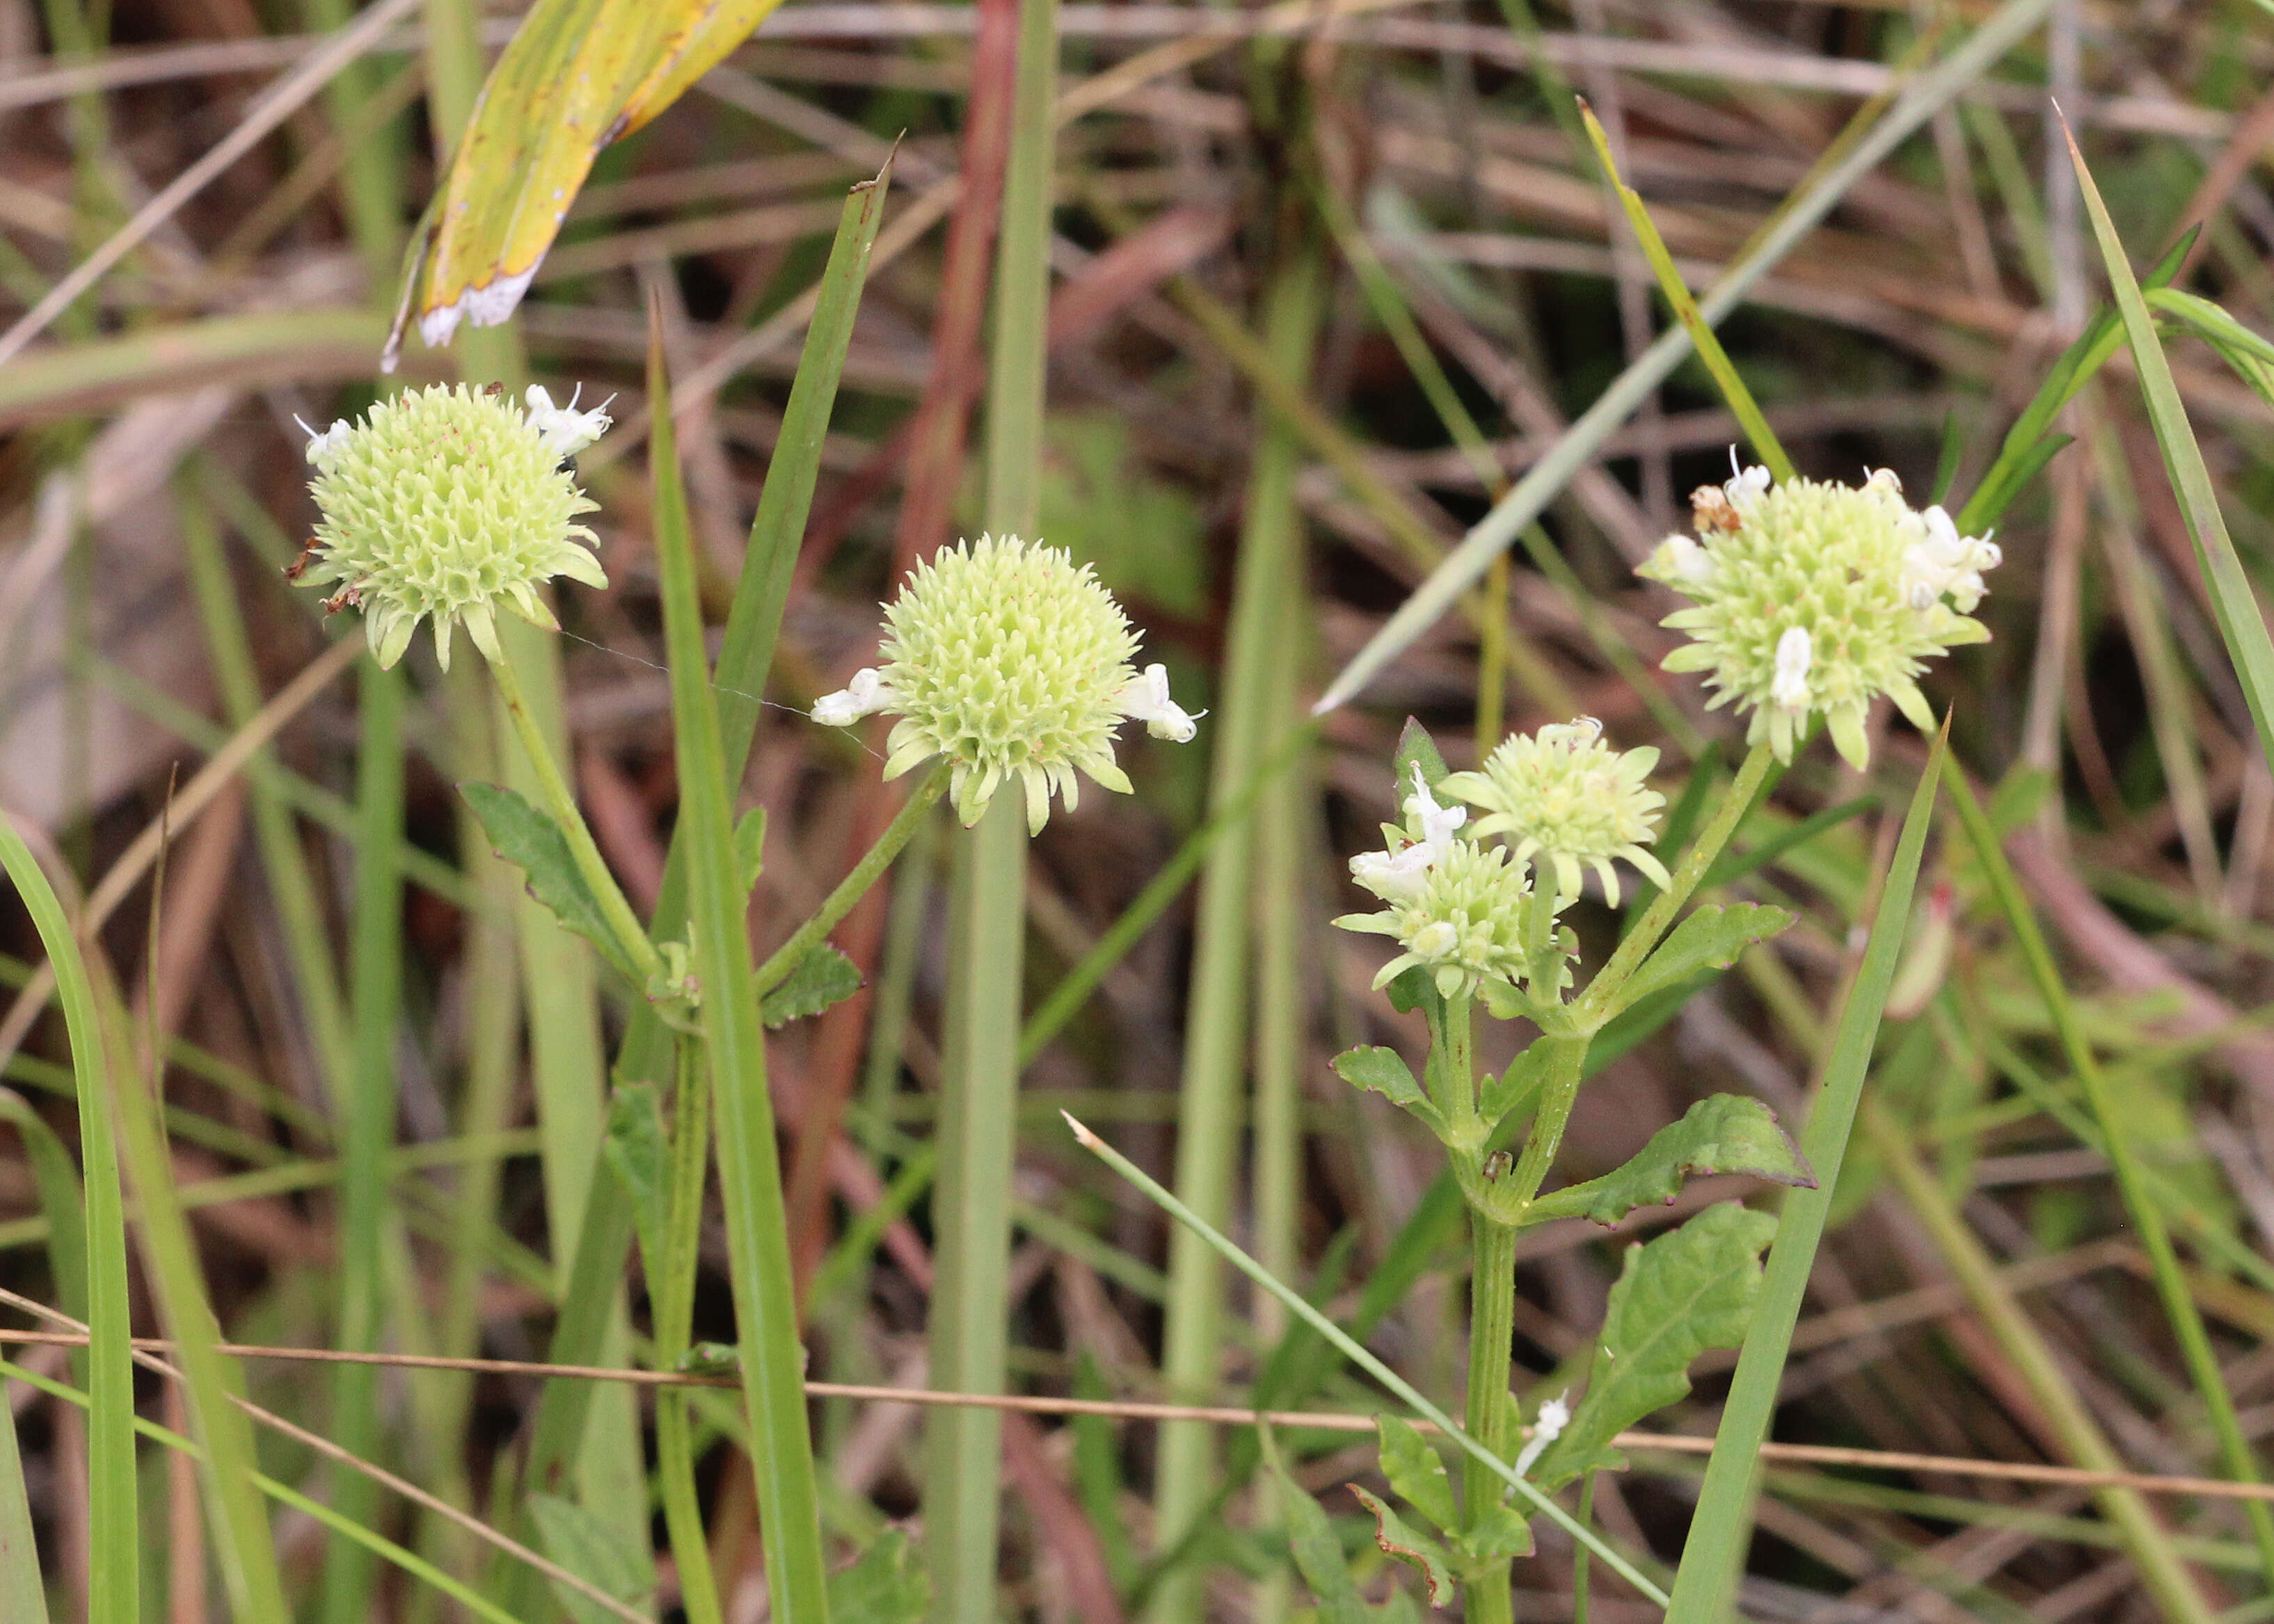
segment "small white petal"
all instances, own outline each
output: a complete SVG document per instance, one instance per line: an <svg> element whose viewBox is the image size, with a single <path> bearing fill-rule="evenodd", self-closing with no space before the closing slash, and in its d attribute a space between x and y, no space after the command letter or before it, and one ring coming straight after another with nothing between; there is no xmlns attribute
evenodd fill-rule
<svg viewBox="0 0 2274 1624"><path fill-rule="evenodd" d="M1190 742L1195 736L1197 718L1178 706L1171 696L1166 666L1156 662L1125 685L1116 700L1117 708L1128 718L1143 721L1150 736L1176 742Z"/></svg>
<svg viewBox="0 0 2274 1624"><path fill-rule="evenodd" d="M531 386L525 393L526 424L543 438L547 450L558 458L565 458L591 445L605 433L613 422L604 404L590 411L579 412L575 409L581 394L581 383L566 407L554 407L548 391L540 386Z"/></svg>
<svg viewBox="0 0 2274 1624"><path fill-rule="evenodd" d="M897 697L875 668L863 668L856 673L846 688L817 699L810 714L816 722L832 726L845 726L862 718L890 707Z"/></svg>
<svg viewBox="0 0 2274 1624"><path fill-rule="evenodd" d="M309 437L305 455L309 464L320 466L343 448L351 432L350 425L344 419L335 419L329 428L320 433L296 416L294 419Z"/></svg>
<svg viewBox="0 0 2274 1624"><path fill-rule="evenodd" d="M1771 688L1771 698L1777 706L1792 710L1806 710L1810 703L1810 690L1807 680L1812 662L1812 643L1807 629L1795 626L1785 631L1780 638L1775 653L1775 671Z"/></svg>

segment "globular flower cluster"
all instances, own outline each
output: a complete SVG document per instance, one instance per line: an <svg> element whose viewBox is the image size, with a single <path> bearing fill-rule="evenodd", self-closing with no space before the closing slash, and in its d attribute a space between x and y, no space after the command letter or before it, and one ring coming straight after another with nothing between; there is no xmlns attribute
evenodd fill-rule
<svg viewBox="0 0 2274 1624"><path fill-rule="evenodd" d="M1814 715L1822 712L1841 756L1859 770L1869 763L1865 718L1873 698L1885 693L1917 727L1931 732L1936 721L1916 682L1928 658L1990 635L1970 614L1986 591L1983 575L2001 560L1990 538L1963 538L1940 507L1913 511L1891 470L1873 470L1860 488L1797 478L1773 485L1766 470L1754 466L1721 485L1701 487L1692 498L1698 537L1671 536L1640 570L1692 600L1662 623L1692 637L1663 662L1667 671L1705 673L1716 705L1734 703L1751 711L1749 742L1768 741L1780 760L1789 761Z"/></svg>
<svg viewBox="0 0 2274 1624"><path fill-rule="evenodd" d="M500 658L493 614L501 606L549 629L557 624L537 589L558 575L604 588L607 580L592 550L593 533L575 518L596 507L581 491L562 461L599 438L610 423L604 408L586 412L555 406L543 387L531 387L521 406L501 395L439 385L380 400L357 425L337 420L306 446L320 519L300 575L314 584L337 584L327 608L361 607L371 648L383 669L400 660L421 620L431 619L438 658L447 670L455 628L462 624L486 657Z"/></svg>
<svg viewBox="0 0 2274 1624"><path fill-rule="evenodd" d="M1467 818L1465 808L1440 806L1415 764L1403 824L1384 825L1385 851L1360 854L1351 862L1353 878L1388 906L1379 914L1343 915L1334 922L1344 929L1392 936L1403 951L1380 970L1373 984L1379 989L1416 965L1428 970L1442 997L1472 996L1488 983L1513 988L1527 977L1535 894L1523 864L1503 846L1482 845L1458 833Z"/></svg>
<svg viewBox="0 0 2274 1624"><path fill-rule="evenodd" d="M1023 786L1030 832L1044 826L1053 789L1071 811L1078 803L1077 770L1108 789L1127 793L1132 786L1113 756L1115 733L1127 720L1142 720L1153 736L1181 742L1194 737L1196 719L1171 700L1163 665L1135 670L1136 639L1118 604L1088 566L1076 566L1067 552L1009 537L983 536L976 543L945 549L913 571L885 613L885 665L859 671L845 689L821 698L811 712L816 721L841 727L868 714L889 710L900 717L888 739L885 778L896 777L933 756L945 756L952 766L951 796L965 825L975 823L998 787L1014 778Z"/></svg>
<svg viewBox="0 0 2274 1624"><path fill-rule="evenodd" d="M1670 883L1666 869L1645 846L1653 839L1664 797L1646 786L1660 756L1654 747L1617 752L1602 740L1600 723L1585 717L1570 724L1544 726L1532 735L1511 735L1495 750L1479 771L1450 774L1438 786L1486 814L1471 831L1478 840L1498 833L1509 842L1517 862L1534 861L1555 870L1558 908L1580 895L1582 864L1596 870L1609 906L1618 906L1622 889L1612 860L1623 858L1663 889Z"/></svg>

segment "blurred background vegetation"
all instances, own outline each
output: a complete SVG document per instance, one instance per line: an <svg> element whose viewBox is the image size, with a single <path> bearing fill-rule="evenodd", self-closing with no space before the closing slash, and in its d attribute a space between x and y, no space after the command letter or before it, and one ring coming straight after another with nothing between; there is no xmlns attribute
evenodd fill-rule
<svg viewBox="0 0 2274 1624"><path fill-rule="evenodd" d="M272 90L348 19L341 0L0 0L0 320L29 309L207 153L267 117L0 375L0 801L79 890L105 899L99 941L163 1063L169 1147L226 1335L247 1344L545 1358L595 1165L604 1079L628 993L519 919L453 785L494 772L489 718L462 671L409 670L399 837L358 801L366 737L340 636L284 578L312 519L297 423L354 415L381 387L377 361L406 237L473 80L454 42L501 44L514 19L434 1L398 8L343 72L280 109ZM1031 1009L1081 960L1492 501L1668 320L1576 119L1581 93L1695 287L1708 282L1908 80L1995 9L1979 0L1446 0L1223 10L1071 4L1063 11L1043 534L1096 565L1180 696L1219 718L1190 749L1133 741L1133 798L1087 797L1035 842L1026 896ZM975 41L993 4L791 4L652 125L604 152L503 345L406 349L406 377L525 376L612 396L620 429L582 461L612 586L564 602L555 716L599 842L636 906L652 903L676 804L648 491L645 300L659 294L705 593L723 620L845 189L900 143L741 805L769 815L752 929L761 952L813 909L893 804L861 743L801 714L874 656L877 604L913 560L979 520L986 297L1012 80ZM1670 600L1630 568L1685 522L1688 491L1728 476L1733 415L1693 360L1564 485L1510 564L1402 654L1215 847L1216 914L1177 897L1034 1054L1024 1077L1008 1315L1019 1389L1240 1405L1283 1329L1282 1310L1217 1281L1221 1347L1199 1387L1163 1365L1164 1305L1180 1290L1160 1216L1078 1153L1057 1118L1070 1108L1164 1178L1178 1166L1178 1121L1233 1145L1230 1227L1342 1315L1382 1274L1402 1288L1375 1314L1370 1342L1433 1392L1457 1387L1463 1336L1458 1252L1399 1252L1438 1149L1384 1102L1339 1084L1325 1057L1357 1041L1418 1045L1413 1020L1367 989L1385 949L1324 928L1348 908L1344 859L1393 813L1392 742L1410 713L1456 765L1480 734L1599 717L1623 747L1654 743L1673 788L1713 741L1735 736L1658 665ZM1996 636L1928 680L2053 944L2127 1133L2166 1192L2229 1388L2252 1436L2274 1427L2274 791L2127 358L2120 354L2065 412L2072 439L2008 513L1982 613ZM1914 499L1961 496L2105 292L2048 95L2059 97L2143 272L2187 228L2204 227L2176 284L2274 323L2274 17L2251 0L2070 0L1848 193L1721 325L1722 339L1802 472L1898 471ZM2217 1470L2199 1402L2078 1101L2052 1017L1954 823L1931 848L1909 958L1789 1366L1775 1435L1894 1452L2090 1465L2035 1382L2048 1373L2140 1471ZM945 975L940 846L920 842L838 938L868 986L773 1043L813 1377L921 1387L933 1215L925 1199ZM2128 1619L2157 1605L2142 1589L2138 1540L2194 1569L2221 1616L2274 1612L2233 1501L2159 1496L2142 1533L2088 1489L1941 1471L1771 1462L1743 1612L1758 1619ZM1898 719L1868 776L1814 750L1778 783L1740 843L1783 842L1731 895L1803 915L1603 1069L1580 1100L1562 1168L1600 1172L1715 1089L1803 1112L1925 744ZM1159 1433L1149 1423L1010 1418L1001 1605L1020 1618L1282 1618L1306 1605L1245 1492L1195 1538L1156 1538ZM440 1500L508 1525L539 1382L508 1370L382 1372L343 1385L328 1365L254 1359L252 1396L375 1458ZM61 1022L28 1005L1 1026L0 1286L49 1304L48 1136L75 1137ZM1625 1245L1706 1203L1744 1192L1710 1180L1606 1234L1575 1222L1525 1241L1518 1347L1549 1393L1583 1359ZM607 1387L577 1470L591 1575L642 1614L677 1605L647 1483L646 1399ZM814 1409L828 1525L840 1556L919 1517L921 1425L913 1407L832 1397ZM2174 339L2171 360L2248 570L2274 563L2274 414L2209 347ZM89 1568L84 1428L67 1405L6 1384L53 1605L77 1617ZM753 1504L731 1395L695 1403L713 1565L730 1618L763 1617ZM146 1449L144 1592L180 1624L219 1615L192 1477ZM1668 1563L1689 1518L1695 1457L1640 1455L1592 1512L1615 1538ZM365 1517L469 1580L486 1569L477 1535L391 1492ZM392 1069L395 1147L378 1162L342 1154L358 1064ZM1551 1530L1519 1569L1521 1617L1573 1611L1571 1549ZM1370 1442L1289 1432L1303 1481L1322 1490L1374 1470ZM336 1596L305 1512L278 1514L282 1560L295 1591ZM238 741L160 866L138 844L174 794ZM359 1616L426 1620L456 1605L389 1569ZM329 1500L330 1468L305 1442L267 1433L265 1470ZM697 1336L731 1337L722 1236L707 1230ZM400 972L399 995L375 1037L350 985L375 952ZM384 921L358 903L358 850L384 849L402 887ZM1669 1429L1706 1434L1728 1360L1702 1366ZM1299 1395L1310 1407L1360 1411L1355 1375L1329 1370ZM41 956L14 915L0 974L20 986ZM1592 1617L1645 1616L1599 1575ZM145 1413L179 1427L171 1387L146 1376ZM636 1297L608 1345L620 1362L644 1333ZM1598 957L1614 917L1597 902L1577 922ZM1354 1502L1329 1493L1354 1552L1370 1551ZM58 1347L21 1351L26 1369L69 1369ZM1227 1433L1211 1470L1253 1468Z"/></svg>

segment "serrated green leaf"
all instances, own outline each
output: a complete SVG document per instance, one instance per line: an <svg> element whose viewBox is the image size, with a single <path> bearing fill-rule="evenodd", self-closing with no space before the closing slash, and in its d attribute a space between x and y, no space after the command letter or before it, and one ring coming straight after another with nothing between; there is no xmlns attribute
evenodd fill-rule
<svg viewBox="0 0 2274 1624"><path fill-rule="evenodd" d="M636 982L640 980L621 959L599 906L571 854L566 837L553 818L511 789L480 782L468 782L459 786L499 857L523 869L530 892L567 929L588 940L619 971Z"/></svg>
<svg viewBox="0 0 2274 1624"><path fill-rule="evenodd" d="M635 1553L620 1540L610 1526L577 1504L540 1491L527 1495L527 1507L547 1557L607 1596L636 1607L646 1604L654 1587L655 1576L644 1552ZM578 1624L614 1624L615 1616L585 1596L554 1580L552 1588L562 1606Z"/></svg>
<svg viewBox="0 0 2274 1624"><path fill-rule="evenodd" d="M769 1028L777 1028L791 1020L819 1013L858 991L862 984L858 968L834 947L823 943L797 962L782 981L764 997L760 1015Z"/></svg>
<svg viewBox="0 0 2274 1624"><path fill-rule="evenodd" d="M1413 765L1419 764L1424 782L1434 787L1449 771L1433 737L1416 718L1407 717L1393 756L1395 797L1401 803L1411 789Z"/></svg>
<svg viewBox="0 0 2274 1624"><path fill-rule="evenodd" d="M1351 1485L1351 1492L1373 1513L1376 1522L1375 1542L1385 1554L1421 1574L1431 1606L1444 1607L1452 1598L1455 1584L1450 1557L1440 1543L1412 1528L1389 1505L1358 1485Z"/></svg>
<svg viewBox="0 0 2274 1624"><path fill-rule="evenodd" d="M609 1166L623 1186L630 1202L642 1252L651 1272L661 1269L671 1154L656 1086L644 1081L619 1086L611 1100L603 1150Z"/></svg>
<svg viewBox="0 0 2274 1624"><path fill-rule="evenodd" d="M1480 1095L1480 1115L1488 1129L1496 1128L1506 1117L1526 1104L1538 1089L1545 1074L1550 1047L1537 1041L1518 1054L1502 1074L1487 1081Z"/></svg>
<svg viewBox="0 0 2274 1624"><path fill-rule="evenodd" d="M1392 1049L1376 1046L1362 1046L1337 1056L1331 1064L1337 1075L1351 1085L1378 1094L1434 1127L1440 1124L1439 1114L1411 1071L1405 1061Z"/></svg>
<svg viewBox="0 0 2274 1624"><path fill-rule="evenodd" d="M745 813L736 823L734 832L734 846L740 882L745 895L754 888L763 868L763 850L767 824L766 809L757 806Z"/></svg>
<svg viewBox="0 0 2274 1624"><path fill-rule="evenodd" d="M1687 1177L1728 1173L1748 1174L1783 1184L1813 1188L1817 1180L1772 1111L1758 1099L1719 1094L1695 1102L1681 1119L1660 1129L1635 1157L1608 1174L1538 1199L1526 1211L1527 1222L1576 1215L1606 1226L1615 1224L1635 1208L1655 1202L1671 1204Z"/></svg>
<svg viewBox="0 0 2274 1624"><path fill-rule="evenodd" d="M1698 906L1675 928L1639 967L1621 991L1620 1001L1626 1006L1706 969L1728 966L1751 944L1776 935L1792 924L1795 915L1781 908L1753 904L1709 905Z"/></svg>
<svg viewBox="0 0 2274 1624"><path fill-rule="evenodd" d="M828 1575L827 1590L831 1618L856 1624L917 1624L930 1609L930 1587L927 1569L915 1556L914 1548L902 1530L888 1529L854 1563Z"/></svg>
<svg viewBox="0 0 2274 1624"><path fill-rule="evenodd" d="M1340 1543L1325 1512L1319 1503L1287 1472L1269 1427L1258 1432L1264 1461L1277 1484L1281 1507L1285 1516L1291 1559L1317 1603L1320 1624L1368 1624L1370 1612L1349 1571Z"/></svg>
<svg viewBox="0 0 2274 1624"><path fill-rule="evenodd" d="M1532 1532L1525 1516L1504 1501L1487 1507L1474 1527L1463 1530L1453 1545L1457 1566L1465 1573L1478 1570L1503 1575L1510 1560L1532 1554L1533 1548Z"/></svg>
<svg viewBox="0 0 2274 1624"><path fill-rule="evenodd" d="M1702 1210L1677 1229L1628 1251L1619 1281L1614 1286L1587 1391L1567 1427L1540 1456L1531 1477L1542 1492L1551 1492L1589 1470L1623 1469L1625 1457L1610 1444L1611 1438L1689 1393L1688 1366L1702 1350L1740 1346L1752 1316L1763 1277L1758 1257L1775 1232L1775 1219L1729 1202Z"/></svg>
<svg viewBox="0 0 2274 1624"><path fill-rule="evenodd" d="M1377 1416L1381 1467L1392 1489L1439 1530L1449 1532L1458 1528L1459 1521L1449 1476L1441 1456L1409 1423L1387 1413Z"/></svg>

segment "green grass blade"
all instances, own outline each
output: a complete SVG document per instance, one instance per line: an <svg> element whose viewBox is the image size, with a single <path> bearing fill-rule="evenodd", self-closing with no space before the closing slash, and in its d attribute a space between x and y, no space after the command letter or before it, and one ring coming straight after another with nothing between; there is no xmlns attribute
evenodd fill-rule
<svg viewBox="0 0 2274 1624"><path fill-rule="evenodd" d="M1779 482L1796 477L1795 467L1690 292L1639 195L1625 183L1617 168L1608 138L1591 108L1581 102L1580 113L1587 137L1605 177L1618 195L1637 238L1668 304L1755 450Z"/></svg>
<svg viewBox="0 0 2274 1624"><path fill-rule="evenodd" d="M1515 541L1576 472L1691 350L1689 335L1678 327L1664 333L1629 366L1443 561L1343 670L1314 708L1322 714L1348 702L1460 598L1484 573L1492 558ZM1877 126L1837 165L1819 177L1698 302L1700 316L1716 324L1735 308L1752 285L1807 235L1859 178L2044 19L2052 0L2007 0L1956 51L1916 79Z"/></svg>
<svg viewBox="0 0 2274 1624"><path fill-rule="evenodd" d="M956 844L938 1142L936 1277L930 1299L930 1380L951 1390L989 1395L1005 1390L1010 1183L1015 1168L1027 832L1018 795L1005 792ZM1056 0L1019 0L1009 140L1005 160L988 398L984 516L990 531L1034 538L1039 517L1043 451L1058 16ZM996 1617L1001 1465L1000 1415L975 1406L937 1412L928 1422L923 1484L933 1619L943 1624L985 1624Z"/></svg>
<svg viewBox="0 0 2274 1624"><path fill-rule="evenodd" d="M64 1013L77 1086L86 1207L89 1397L89 1532L94 1558L89 1579L87 1624L136 1624L140 1553L135 1471L133 1389L125 1223L106 1051L108 1036L84 959L58 898L11 820L0 816L0 861L27 910L50 959Z"/></svg>
<svg viewBox="0 0 2274 1624"><path fill-rule="evenodd" d="M1911 903L1946 745L1946 733L1937 740L1909 810L1881 897L1872 934L1846 1002L1802 1139L1802 1153L1818 1175L1817 1187L1787 1192L1753 1325L1746 1338L1715 1436L1715 1445L1687 1537L1668 1613L1669 1624L1717 1624L1734 1590L1750 1544L1759 1444L1766 1440L1798 1313L1829 1213L1885 1005L1910 917Z"/></svg>
<svg viewBox="0 0 2274 1624"><path fill-rule="evenodd" d="M333 1102L340 1126L339 1267L340 1312L334 1345L345 1351L377 1350L385 1313L382 1271L384 1230L389 1221L388 1154L393 1146L397 1103L395 1040L402 970L401 876L391 856L403 832L403 673L382 671L368 658L359 670L358 817L350 957L352 1058L348 1090ZM331 1437L358 1458L376 1459L383 1441L376 1365L349 1363L333 1372ZM357 1624L368 1614L376 1559L367 1548L350 1542L333 1545L327 1553L320 1616L332 1624ZM377 1485L362 1474L336 1469L331 1478L331 1504L349 1520L371 1524L380 1506Z"/></svg>
<svg viewBox="0 0 2274 1624"><path fill-rule="evenodd" d="M49 1613L30 1503L26 1491L15 1418L12 1414L0 1409L0 1616L15 1624L48 1624ZM0 1395L4 1395L4 1383L0 1383Z"/></svg>
<svg viewBox="0 0 2274 1624"><path fill-rule="evenodd" d="M2069 151L2140 380L2144 402L2172 490L2195 545L2218 622L2244 691L2263 750L2274 750L2274 638L2270 638L2259 602L2227 531L2214 485L2186 414L2139 282L2134 276L2093 177L2071 135Z"/></svg>
<svg viewBox="0 0 2274 1624"><path fill-rule="evenodd" d="M1180 1199L1216 1229L1230 1218L1245 1102L1256 860L1254 818L1228 828L1216 844L1200 883L1178 1119L1174 1186ZM1210 771L1212 811L1232 805L1267 760L1274 722L1291 701L1296 668L1290 655L1301 597L1299 556L1303 526L1294 492L1301 446L1291 426L1274 413L1261 424L1236 573L1221 698L1216 709ZM1223 1266L1214 1251L1189 1229L1171 1231L1161 1377L1178 1402L1203 1402L1220 1387L1224 1344ZM1186 1538L1209 1507L1216 1470L1215 1430L1188 1422L1163 1426L1156 1491L1156 1550L1172 1548ZM1306 373L1324 304L1324 279L1315 255L1305 252L1283 266L1269 293L1265 343L1272 368L1299 387ZM1163 1576L1148 1614L1163 1623L1201 1616L1203 1573L1189 1564Z"/></svg>
<svg viewBox="0 0 2274 1624"><path fill-rule="evenodd" d="M2111 1086L2057 968L2052 953L1979 801L1960 772L1948 773L1959 816L2085 1096L2134 1229L2150 1261L2153 1280L2199 1397L2210 1421L2228 1477L2240 1483L2260 1482L2258 1468L2218 1360L2172 1244L2162 1207L2136 1154L2134 1139L2113 1106ZM2243 1503L2269 1580L2274 1581L2274 1508L2260 1499Z"/></svg>
<svg viewBox="0 0 2274 1624"><path fill-rule="evenodd" d="M801 1341L764 1050L734 834L730 791L701 617L690 524L677 461L658 316L651 328L649 389L656 411L650 441L655 530L666 622L682 822L686 835L694 965L703 987L702 1028L717 1112L719 1166L768 1584L773 1617L786 1624L826 1624L826 1573L802 1385L804 1353Z"/></svg>
<svg viewBox="0 0 2274 1624"><path fill-rule="evenodd" d="M153 1087L138 1076L124 1007L107 988L97 992L106 1030L106 1050L116 1057L113 1082L120 1141L135 1194L145 1269L167 1332L175 1339L194 1427L207 1452L205 1483L215 1534L214 1548L235 1617L247 1624L290 1624L291 1617L266 1511L252 1479L256 1462L250 1422L233 1401L245 1393L241 1365L225 1352L180 1197Z"/></svg>

